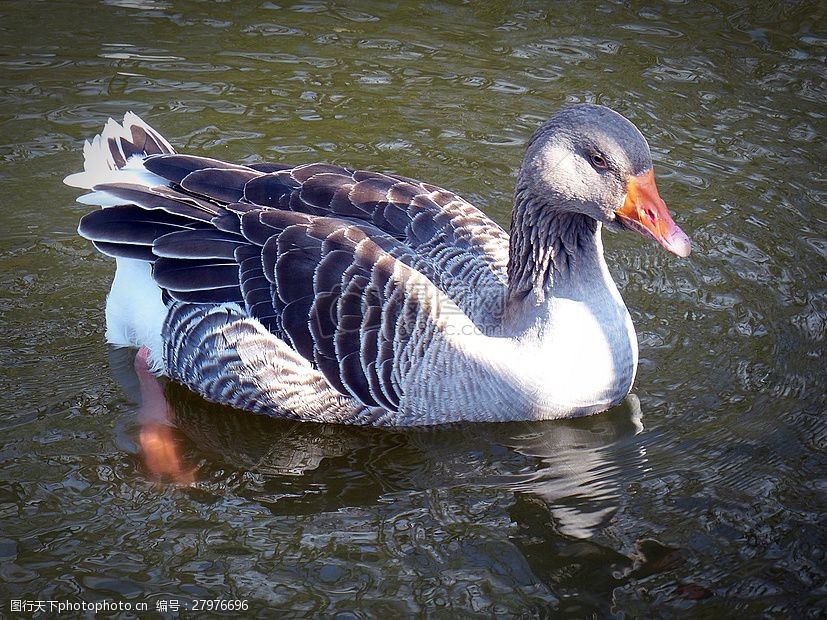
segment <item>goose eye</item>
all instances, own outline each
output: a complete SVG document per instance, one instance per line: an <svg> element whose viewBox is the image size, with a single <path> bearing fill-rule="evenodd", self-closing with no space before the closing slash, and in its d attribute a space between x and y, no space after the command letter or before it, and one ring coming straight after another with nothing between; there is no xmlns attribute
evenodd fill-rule
<svg viewBox="0 0 827 620"><path fill-rule="evenodd" d="M605 158L601 154L594 152L590 152L589 156L591 164L597 169L604 170L608 168L608 165Z"/></svg>

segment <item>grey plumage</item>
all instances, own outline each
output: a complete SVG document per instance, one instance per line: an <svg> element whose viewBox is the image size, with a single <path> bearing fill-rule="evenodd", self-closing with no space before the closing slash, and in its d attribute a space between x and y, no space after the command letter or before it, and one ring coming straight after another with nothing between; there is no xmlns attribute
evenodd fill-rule
<svg viewBox="0 0 827 620"><path fill-rule="evenodd" d="M595 382L596 403L562 394L560 402L510 367L544 342L554 297L577 273L598 278L595 316L605 316L614 337L632 328L603 266L598 222L612 223L624 177L652 166L645 141L628 121L602 108L587 106L558 114L531 138L517 187L511 239L501 227L453 192L405 177L317 163L292 167L281 164L242 165L176 153L160 135L136 117L128 115L123 129L111 126L87 148L87 171L69 178L69 182L92 188L105 207L83 217L78 230L107 255L151 263L154 283L164 291L162 371L211 400L271 415L359 424L420 424L466 419L516 419L584 414L604 408L629 391L637 352L616 367L620 375ZM554 182L549 160L555 155L589 157L596 151L612 163L617 176L592 186ZM563 179L579 172L568 163L557 168ZM96 182L95 156L101 169L105 183ZM481 401L480 412L460 410ZM117 179L133 169L138 178ZM474 332L464 340L452 332ZM604 125L589 131L596 117Z"/></svg>

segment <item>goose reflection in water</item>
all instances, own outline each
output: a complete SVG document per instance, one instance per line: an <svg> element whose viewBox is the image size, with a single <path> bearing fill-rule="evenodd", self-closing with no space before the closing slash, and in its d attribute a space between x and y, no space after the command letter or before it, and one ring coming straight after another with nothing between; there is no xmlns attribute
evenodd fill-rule
<svg viewBox="0 0 827 620"><path fill-rule="evenodd" d="M324 460L358 454L374 475L363 482L372 484L376 475L395 488L430 488L461 483L468 486L497 486L541 498L548 505L561 534L587 538L609 520L622 502L625 485L639 477L645 466L645 452L634 439L642 430L640 403L634 393L620 406L600 416L552 422L456 425L393 430L307 423L247 414L203 400L172 382L164 388L153 374L139 370L146 364L133 350L112 348L110 358L113 372L134 401L142 403L138 413L138 441L149 476L186 484L197 479L185 452L203 452L218 458L226 464L264 476L303 475L317 469ZM393 455L384 455L392 447Z"/></svg>
<svg viewBox="0 0 827 620"><path fill-rule="evenodd" d="M628 487L646 472L646 453L637 435L643 430L639 400L633 394L621 405L600 416L553 422L478 424L396 430L309 423L252 415L209 402L173 382L162 387L151 373L141 373L142 360L129 350L112 348L110 358L113 374L136 401L143 399L138 415L137 441L146 472L152 478L187 484L220 478L232 493L267 507L273 514L314 514L346 508L372 506L404 493L426 490L451 491L461 487L473 493L492 489L513 491L513 501L503 508L503 518L517 527L508 539L539 579L561 586L560 580L574 584L587 572L588 579L605 584L607 593L628 580L682 564L683 553L652 540L637 541L635 552L628 556L595 541L595 536L629 500ZM469 509L466 518L473 524L474 515Z"/></svg>

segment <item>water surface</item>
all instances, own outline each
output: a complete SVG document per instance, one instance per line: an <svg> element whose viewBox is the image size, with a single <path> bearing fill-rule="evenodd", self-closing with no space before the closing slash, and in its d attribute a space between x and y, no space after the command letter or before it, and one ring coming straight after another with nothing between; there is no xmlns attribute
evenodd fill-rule
<svg viewBox="0 0 827 620"><path fill-rule="evenodd" d="M252 616L272 610L363 616L464 614L649 617L816 617L825 611L825 326L827 322L827 225L825 221L825 8L812 1L749 9L738 3L542 3L220 3L112 0L96 3L6 1L0 6L0 171L5 203L0 211L2 402L0 458L0 612L9 613L9 599L149 602L214 598L249 600ZM230 412L170 386L182 451L196 481L187 487L153 481L138 452L134 383L129 354L106 349L102 308L114 266L74 233L86 209L60 180L81 167L81 141L99 131L105 119L133 109L185 152L243 162L322 160L413 176L456 190L507 226L514 179L525 142L537 124L568 102L608 104L636 122L651 143L661 194L693 241L693 256L681 261L635 235L606 235L607 258L637 327L642 356L633 397L611 412L575 422L470 426L398 432L302 425Z"/></svg>

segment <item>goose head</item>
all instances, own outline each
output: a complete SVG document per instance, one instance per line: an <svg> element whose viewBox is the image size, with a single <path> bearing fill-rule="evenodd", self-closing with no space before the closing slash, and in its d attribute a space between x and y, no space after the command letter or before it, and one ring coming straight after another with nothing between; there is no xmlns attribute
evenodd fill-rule
<svg viewBox="0 0 827 620"><path fill-rule="evenodd" d="M611 228L631 230L652 238L669 251L681 257L689 256L691 249L690 239L674 222L668 209L658 192L649 147L641 132L625 117L604 106L583 104L561 110L539 128L529 141L517 185L517 208L537 212L525 217L526 221L541 222L558 213L577 213L585 215Z"/></svg>

